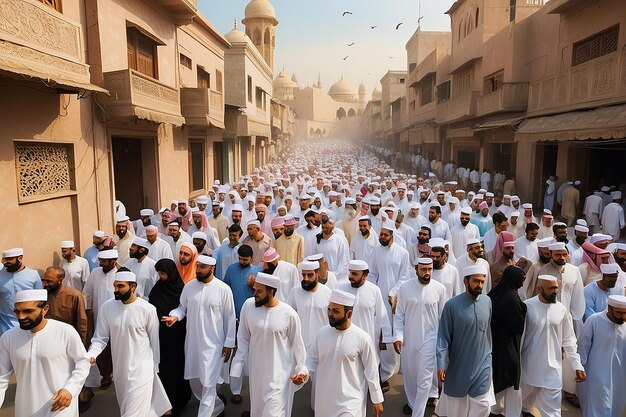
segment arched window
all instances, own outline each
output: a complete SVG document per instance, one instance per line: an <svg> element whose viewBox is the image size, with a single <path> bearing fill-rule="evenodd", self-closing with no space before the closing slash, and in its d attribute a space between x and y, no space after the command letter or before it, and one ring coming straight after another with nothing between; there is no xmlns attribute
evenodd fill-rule
<svg viewBox="0 0 626 417"><path fill-rule="evenodd" d="M264 39L264 44L269 46L271 43L271 36L269 28L267 28L265 32Z"/></svg>
<svg viewBox="0 0 626 417"><path fill-rule="evenodd" d="M337 110L336 115L337 119L341 120L342 119L346 117L346 112L344 108L341 107Z"/></svg>
<svg viewBox="0 0 626 417"><path fill-rule="evenodd" d="M351 108L352 109L349 109L348 113L348 117L355 117L356 115L356 114L355 110Z"/></svg>
<svg viewBox="0 0 626 417"><path fill-rule="evenodd" d="M253 34L253 41L254 45L261 45L262 39L261 31L258 29L256 29Z"/></svg>
<svg viewBox="0 0 626 417"><path fill-rule="evenodd" d="M479 8L476 9L475 20L475 27L478 27L479 23Z"/></svg>

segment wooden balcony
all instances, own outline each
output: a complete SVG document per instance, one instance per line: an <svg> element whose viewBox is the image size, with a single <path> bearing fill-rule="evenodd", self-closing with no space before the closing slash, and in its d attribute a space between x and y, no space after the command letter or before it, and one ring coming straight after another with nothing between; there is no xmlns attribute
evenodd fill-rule
<svg viewBox="0 0 626 417"><path fill-rule="evenodd" d="M562 112L594 107L626 101L626 50L611 53L576 66L572 67L530 83L529 90L528 115L535 115Z"/></svg>
<svg viewBox="0 0 626 417"><path fill-rule="evenodd" d="M191 23L192 19L197 13L197 0L157 0L158 4L159 3L168 11L175 22L182 25Z"/></svg>
<svg viewBox="0 0 626 417"><path fill-rule="evenodd" d="M502 88L494 92L486 94L478 98L477 105L477 116L482 116L495 113L504 112L510 112L525 111L528 103L528 83L504 83Z"/></svg>
<svg viewBox="0 0 626 417"><path fill-rule="evenodd" d="M169 123L179 126L184 123L184 119L181 115L179 91L156 80L131 69L125 69L104 73L104 82L111 95L104 99L109 114L116 117L137 118L144 119L159 123Z"/></svg>
<svg viewBox="0 0 626 417"><path fill-rule="evenodd" d="M442 124L443 123L448 123L476 116L477 100L479 93L477 90L463 95L455 97L443 102L437 103L435 119L436 123Z"/></svg>
<svg viewBox="0 0 626 417"><path fill-rule="evenodd" d="M186 124L200 126L214 126L224 130L224 102L222 93L205 88L181 88L181 110Z"/></svg>

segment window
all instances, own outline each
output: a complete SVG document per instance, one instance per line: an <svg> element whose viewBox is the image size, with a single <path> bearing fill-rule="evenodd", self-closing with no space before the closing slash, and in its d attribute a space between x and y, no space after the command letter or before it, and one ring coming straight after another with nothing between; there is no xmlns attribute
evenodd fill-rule
<svg viewBox="0 0 626 417"><path fill-rule="evenodd" d="M400 78L399 81L400 84L404 84L405 82L405 78Z"/></svg>
<svg viewBox="0 0 626 417"><path fill-rule="evenodd" d="M619 24L582 41L573 44L572 66L576 66L597 58L611 53L617 50L619 34Z"/></svg>
<svg viewBox="0 0 626 417"><path fill-rule="evenodd" d="M412 100L410 103L410 111L412 111L412 112L416 110L416 105L415 100Z"/></svg>
<svg viewBox="0 0 626 417"><path fill-rule="evenodd" d="M61 13L62 13L62 7L61 0L40 0L40 2L41 2L47 6Z"/></svg>
<svg viewBox="0 0 626 417"><path fill-rule="evenodd" d="M485 94L497 91L503 88L503 82L504 74L502 70L484 79L484 90L483 90Z"/></svg>
<svg viewBox="0 0 626 417"><path fill-rule="evenodd" d="M252 77L250 76L248 76L247 91L247 96L248 102L252 102L253 98L253 90Z"/></svg>
<svg viewBox="0 0 626 417"><path fill-rule="evenodd" d="M479 23L479 8L476 9L475 18L475 23L474 27L477 28Z"/></svg>
<svg viewBox="0 0 626 417"><path fill-rule="evenodd" d="M453 76L453 81L455 92L455 97L463 95L470 92L471 89L473 65L468 65L456 72Z"/></svg>
<svg viewBox="0 0 626 417"><path fill-rule="evenodd" d="M510 14L509 17L510 22L512 22L515 20L516 14L516 0L510 0L509 13Z"/></svg>
<svg viewBox="0 0 626 417"><path fill-rule="evenodd" d="M416 69L417 65L416 63L410 63L409 68L409 73L411 73Z"/></svg>
<svg viewBox="0 0 626 417"><path fill-rule="evenodd" d="M136 28L127 28L127 38L128 60L128 67L154 79L158 79L157 56L157 45L153 40L142 34Z"/></svg>
<svg viewBox="0 0 626 417"><path fill-rule="evenodd" d="M200 88L204 88L209 89L211 86L210 78L210 74L205 71L200 67L198 65L197 70L197 87Z"/></svg>
<svg viewBox="0 0 626 417"><path fill-rule="evenodd" d="M437 103L441 103L446 101L450 99L450 84L451 86L450 80L448 80L437 86Z"/></svg>
<svg viewBox="0 0 626 417"><path fill-rule="evenodd" d="M15 142L15 160L17 176L18 198L20 202L36 201L65 195L76 191L74 165L74 153L72 144L37 142Z"/></svg>
<svg viewBox="0 0 626 417"><path fill-rule="evenodd" d="M215 85L215 90L218 92L222 93L223 91L223 81L222 72L221 72L218 70L216 70Z"/></svg>
<svg viewBox="0 0 626 417"><path fill-rule="evenodd" d="M424 77L420 83L420 105L422 106L427 104L433 101L433 95L435 84L435 79L436 77L434 73L430 73Z"/></svg>
<svg viewBox="0 0 626 417"><path fill-rule="evenodd" d="M261 88L257 87L256 90L256 97L255 95L256 101L256 106L257 108L262 110L266 110L266 93Z"/></svg>
<svg viewBox="0 0 626 417"><path fill-rule="evenodd" d="M181 65L189 69L192 69L192 62L191 58L190 58L185 55L181 53L179 55L179 60Z"/></svg>
<svg viewBox="0 0 626 417"><path fill-rule="evenodd" d="M189 165L190 173L189 171L190 179L191 191L201 190L205 188L204 165L204 142L201 140L191 140L189 143Z"/></svg>

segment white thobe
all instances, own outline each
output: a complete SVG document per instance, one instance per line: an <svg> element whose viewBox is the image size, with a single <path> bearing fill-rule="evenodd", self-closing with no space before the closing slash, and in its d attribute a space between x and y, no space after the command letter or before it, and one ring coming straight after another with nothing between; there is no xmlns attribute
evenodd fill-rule
<svg viewBox="0 0 626 417"><path fill-rule="evenodd" d="M376 285L366 280L361 287L357 288L352 287L350 283L343 283L340 287L341 290L351 293L355 296L355 301L351 322L369 334L375 347L377 346L382 332L382 343L393 343L391 322L385 307L386 300L384 300L380 290Z"/></svg>
<svg viewBox="0 0 626 417"><path fill-rule="evenodd" d="M113 236L113 239L116 245L116 248L119 254L118 259L118 263L122 265L130 258L129 251L133 241L134 235L129 232L124 236L121 240L117 235Z"/></svg>
<svg viewBox="0 0 626 417"><path fill-rule="evenodd" d="M520 257L524 257L532 262L539 261L539 255L536 240L532 241L528 240L525 235L515 240L515 255Z"/></svg>
<svg viewBox="0 0 626 417"><path fill-rule="evenodd" d="M316 246L317 246L316 235L322 232L321 227L316 227L312 229L309 229L306 224L302 226L295 230L299 235L303 237L304 241L304 252L303 256L306 257L315 254Z"/></svg>
<svg viewBox="0 0 626 417"><path fill-rule="evenodd" d="M135 291L136 294L147 299L152 288L159 278L158 273L155 268L156 261L146 256L141 262L134 258L130 259L123 265L136 275L137 287Z"/></svg>
<svg viewBox="0 0 626 417"><path fill-rule="evenodd" d="M113 375L116 394L122 417L156 417L161 416L172 407L156 373L160 359L159 332L159 320L155 306L138 297L133 303L126 304L114 299L106 301L101 307L95 331L87 357L97 357L105 348L110 341L113 364Z"/></svg>
<svg viewBox="0 0 626 417"><path fill-rule="evenodd" d="M379 287L384 298L395 295L395 292L401 283L410 279L414 274L413 269L409 264L409 254L407 250L395 243L388 246L377 246L373 253L372 259L368 260L370 271L367 279L375 284ZM391 317L391 306L385 303L388 307L389 317Z"/></svg>
<svg viewBox="0 0 626 417"><path fill-rule="evenodd" d="M335 289L339 288L339 284L337 279L334 273L330 271L327 271L327 275L325 283L324 281L323 283L321 278L318 279L319 282L324 285L331 289Z"/></svg>
<svg viewBox="0 0 626 417"><path fill-rule="evenodd" d="M449 242L451 241L451 235L449 226L444 220L440 218L436 223L428 222L424 225L431 229L431 238L440 238L445 240Z"/></svg>
<svg viewBox="0 0 626 417"><path fill-rule="evenodd" d="M249 364L249 374L251 417L290 417L294 392L300 388L291 382L290 377L296 374L308 374L306 363L306 351L302 338L300 320L296 311L286 303L281 302L275 307L255 307L254 298L244 301L241 311L239 328L237 338L238 349L231 365L231 377L240 377L245 363Z"/></svg>
<svg viewBox="0 0 626 417"><path fill-rule="evenodd" d="M622 391L626 383L626 366L624 362L626 355L626 324L618 325L609 320L605 311L592 315L585 323L578 341L578 350L582 364L585 368L587 373L587 380L577 384L577 391L583 414L587 416L601 417L622 417L626 406L626 398Z"/></svg>
<svg viewBox="0 0 626 417"><path fill-rule="evenodd" d="M595 194L592 194L585 199L583 211L584 216L587 223L592 232L595 231L595 227L600 227L600 215L602 214L604 205L602 197Z"/></svg>
<svg viewBox="0 0 626 417"><path fill-rule="evenodd" d="M371 259L372 254L375 248L380 245L376 236L373 229L370 229L370 233L366 240L360 232L354 233L350 247L350 260L367 260Z"/></svg>
<svg viewBox="0 0 626 417"><path fill-rule="evenodd" d="M480 233L478 227L472 223L468 223L465 227L460 224L454 226L451 230L451 241L452 249L454 254L457 258L461 256L467 252L467 241L470 239L480 239Z"/></svg>
<svg viewBox="0 0 626 417"><path fill-rule="evenodd" d="M178 259L179 252L181 247L183 243L188 243L193 244L193 240L191 236L187 233L181 229L180 232L180 236L176 242L171 236L167 236L163 239L171 246L172 254Z"/></svg>
<svg viewBox="0 0 626 417"><path fill-rule="evenodd" d="M186 284L181 294L179 307L171 311L169 315L177 317L179 321L187 316L185 347L185 363L184 378L188 380L198 380L203 388L203 392L198 415L205 416L215 415L222 411L224 406L218 398L216 389L223 364L222 348L235 348L236 320L234 303L232 291L229 286L214 277L210 282L206 283L194 280Z"/></svg>
<svg viewBox="0 0 626 417"><path fill-rule="evenodd" d="M496 233L495 228L491 228L484 234L484 250L486 258L490 263L494 263L498 260L493 259L494 255L493 252L497 243L498 233Z"/></svg>
<svg viewBox="0 0 626 417"><path fill-rule="evenodd" d="M574 322L582 320L585 309L584 288L581 274L579 268L567 263L558 269L551 261L539 270L538 275L550 275L556 277L559 285L558 300L564 305L571 315Z"/></svg>
<svg viewBox="0 0 626 417"><path fill-rule="evenodd" d="M302 328L302 337L308 353L310 352L316 339L318 330L328 324L328 308L332 291L331 289L324 285L318 284L314 290L306 291L299 285L293 288L286 302L297 312L301 322Z"/></svg>
<svg viewBox="0 0 626 417"><path fill-rule="evenodd" d="M624 217L624 210L621 205L615 202L612 202L605 207L603 211L601 221L602 225L603 233L608 234L612 236L614 243L619 239L621 231L624 227L626 225Z"/></svg>
<svg viewBox="0 0 626 417"><path fill-rule="evenodd" d="M299 286L301 280L299 275L298 268L294 265L288 262L280 260L276 268L272 274L280 278L280 286L277 290L276 298L282 301L286 301L288 298L291 291L295 286Z"/></svg>
<svg viewBox="0 0 626 417"><path fill-rule="evenodd" d="M406 243L405 248L412 244L415 244L417 241L417 233L410 227L404 223L400 223L399 228L398 226L394 232L394 240L401 236Z"/></svg>
<svg viewBox="0 0 626 417"><path fill-rule="evenodd" d="M555 236L554 235L553 230L551 226L547 227L542 224L539 227L539 233L537 237L537 239L542 239Z"/></svg>
<svg viewBox="0 0 626 417"><path fill-rule="evenodd" d="M432 275L432 279L442 284L445 288L446 300L464 292L465 290L463 279L460 275L458 269L454 266L448 263L446 263L442 269L433 269Z"/></svg>
<svg viewBox="0 0 626 417"><path fill-rule="evenodd" d="M86 310L93 310L94 322L97 322L98 314L102 304L108 300L114 298L114 289L113 285L115 278L116 268L114 268L105 274L102 268L99 267L91 271L83 290L83 295L85 298L85 306Z"/></svg>
<svg viewBox="0 0 626 417"><path fill-rule="evenodd" d="M11 374L15 374L17 383L14 417L78 417L78 396L89 372L89 362L82 342L76 330L68 324L49 318L44 328L35 333L15 327L4 333L0 338L0 407L4 401L6 391L10 383ZM72 401L66 409L60 412L51 412L52 400L60 389L66 389L72 396Z"/></svg>
<svg viewBox="0 0 626 417"><path fill-rule="evenodd" d="M467 252L466 254L460 257L456 260L455 266L459 272L462 281L463 277L463 271L465 267L472 266L481 265L485 267L487 271L487 275L483 290L483 294L487 294L492 288L490 271L490 265L486 260L482 258L478 258L474 262L469 256Z"/></svg>
<svg viewBox="0 0 626 417"><path fill-rule="evenodd" d="M349 251L349 246L346 238L333 232L328 239L322 238L318 244L316 240L315 253L321 253L328 264L328 269L334 273L338 280L344 280L348 278L348 263L350 258Z"/></svg>
<svg viewBox="0 0 626 417"><path fill-rule="evenodd" d="M373 403L382 403L384 399L380 386L378 370L374 346L367 333L352 323L348 329L342 331L328 326L321 328L311 351L310 363L312 370L316 370L316 388L315 415L321 417L366 417L368 390Z"/></svg>
<svg viewBox="0 0 626 417"><path fill-rule="evenodd" d="M444 305L448 298L444 286L435 280L431 280L427 285L423 285L416 278L402 284L398 291L398 298L393 327L394 341L399 341L403 343L401 354L401 367L405 392L409 405L413 410L413 417L423 417L431 389L436 368L436 347L439 321Z"/></svg>
<svg viewBox="0 0 626 417"><path fill-rule="evenodd" d="M154 261L158 261L165 258L169 259L174 260L174 258L171 247L167 242L160 237L157 238L150 248L149 247L148 257L154 260Z"/></svg>
<svg viewBox="0 0 626 417"><path fill-rule="evenodd" d="M518 223L514 225L510 221L508 226L507 231L513 234L515 237L517 239L523 236L525 236L525 223L521 221L518 221Z"/></svg>
<svg viewBox="0 0 626 417"><path fill-rule="evenodd" d="M90 273L88 261L84 258L77 255L73 261L69 261L64 258L61 259L59 266L65 270L65 277L63 281L63 284L82 292L84 286Z"/></svg>

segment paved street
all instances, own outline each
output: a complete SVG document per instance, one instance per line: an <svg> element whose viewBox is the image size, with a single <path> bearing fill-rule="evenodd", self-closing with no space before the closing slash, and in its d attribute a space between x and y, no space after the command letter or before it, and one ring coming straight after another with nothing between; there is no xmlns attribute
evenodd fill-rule
<svg viewBox="0 0 626 417"><path fill-rule="evenodd" d="M81 415L84 417L120 417L113 387L105 391L97 390L91 408L85 413ZM403 393L401 375L396 375L391 381L391 390L385 395L384 416L403 416L402 408L405 403L405 398ZM292 413L292 417L310 417L314 415L310 408L310 384L308 384L296 394L295 406ZM0 417L11 417L15 414L13 401L15 387L12 383L7 394L5 404L0 411ZM249 409L247 398L247 386L244 386L244 403L236 406L229 403L226 408L226 417L239 417L241 412ZM579 409L573 409L564 402L562 412L563 417L583 417ZM187 408L183 416L190 417L197 415L197 402L194 398ZM230 393L228 386L223 386L219 391L230 400ZM425 417L431 417L434 409L428 408ZM368 410L369 417L372 410Z"/></svg>

